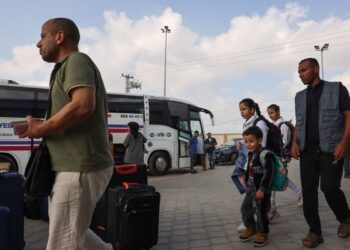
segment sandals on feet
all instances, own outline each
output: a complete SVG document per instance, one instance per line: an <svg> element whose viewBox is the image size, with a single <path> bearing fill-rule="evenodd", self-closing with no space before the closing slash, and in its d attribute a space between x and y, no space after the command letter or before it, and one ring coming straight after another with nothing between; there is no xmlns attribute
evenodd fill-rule
<svg viewBox="0 0 350 250"><path fill-rule="evenodd" d="M319 244L323 243L323 237L312 232L309 232L307 236L302 241L304 247L309 248L314 248L318 246Z"/></svg>

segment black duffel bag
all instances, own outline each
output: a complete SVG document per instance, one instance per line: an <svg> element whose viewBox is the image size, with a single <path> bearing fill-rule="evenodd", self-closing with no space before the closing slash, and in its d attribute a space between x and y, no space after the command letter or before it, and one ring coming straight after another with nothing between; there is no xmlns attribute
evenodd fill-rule
<svg viewBox="0 0 350 250"><path fill-rule="evenodd" d="M45 197L50 195L52 191L53 186L55 179L55 173L52 169L51 159L48 148L44 140L42 141L38 147L34 148L32 152L25 171L25 175L26 179L24 185L24 189L27 194L34 197Z"/></svg>

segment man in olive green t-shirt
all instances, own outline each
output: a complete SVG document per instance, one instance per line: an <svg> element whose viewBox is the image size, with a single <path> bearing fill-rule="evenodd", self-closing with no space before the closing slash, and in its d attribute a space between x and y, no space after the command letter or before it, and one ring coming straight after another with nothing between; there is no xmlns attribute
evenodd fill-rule
<svg viewBox="0 0 350 250"><path fill-rule="evenodd" d="M49 204L49 215L50 219L49 236L47 250L62 249L113 249L111 245L105 243L89 229L94 208L107 186L112 174L113 159L109 150L107 126L107 98L105 88L99 70L88 56L78 51L78 45L80 37L78 28L73 21L65 18L57 18L49 20L42 25L41 38L37 45L44 61L55 64L50 80L50 86L52 99L51 114L43 123L34 120L30 117L27 118L28 130L20 136L34 138L46 137L47 143L52 160L53 169L57 173Z"/></svg>

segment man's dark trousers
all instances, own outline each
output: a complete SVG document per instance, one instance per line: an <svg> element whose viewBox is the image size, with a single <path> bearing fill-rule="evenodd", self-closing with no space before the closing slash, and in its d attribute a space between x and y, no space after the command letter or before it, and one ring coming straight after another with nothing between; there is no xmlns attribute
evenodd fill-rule
<svg viewBox="0 0 350 250"><path fill-rule="evenodd" d="M321 226L318 209L318 192L319 182L321 178L321 189L324 194L328 204L340 223L350 217L350 211L344 194L340 187L343 169L343 160L334 163L334 156L330 153L323 153L318 150L316 151L307 151L302 153L300 157L300 170L303 195L303 209L305 218L310 228L310 231L315 233L321 236Z"/></svg>

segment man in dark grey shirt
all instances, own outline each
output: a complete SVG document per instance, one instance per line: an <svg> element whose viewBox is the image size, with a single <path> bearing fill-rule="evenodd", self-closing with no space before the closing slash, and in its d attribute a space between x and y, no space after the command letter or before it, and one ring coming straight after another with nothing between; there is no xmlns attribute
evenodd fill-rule
<svg viewBox="0 0 350 250"><path fill-rule="evenodd" d="M346 88L340 82L327 82L319 78L319 65L316 59L312 58L308 58L300 61L298 70L300 78L307 88L297 93L295 98L296 112L296 126L291 153L294 158L300 158L300 170L304 201L303 208L305 218L310 228L308 234L303 240L303 246L310 248L316 247L323 242L321 228L321 224L318 211L318 191L319 183L321 180L321 188L331 209L340 223L338 230L338 237L342 238L346 238L350 236L350 211L344 193L340 188L340 184L342 173L343 160L347 153L350 140L350 103L349 94Z"/></svg>

